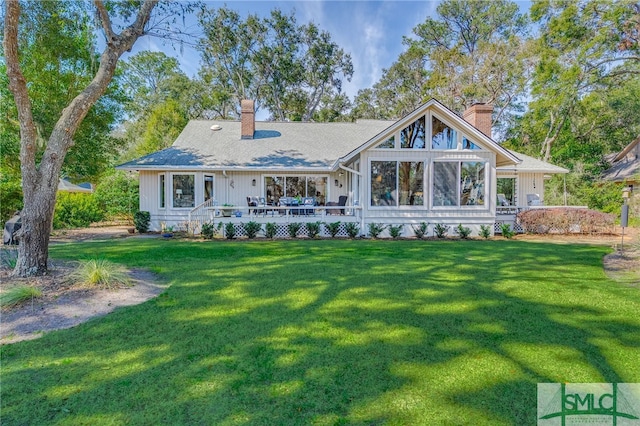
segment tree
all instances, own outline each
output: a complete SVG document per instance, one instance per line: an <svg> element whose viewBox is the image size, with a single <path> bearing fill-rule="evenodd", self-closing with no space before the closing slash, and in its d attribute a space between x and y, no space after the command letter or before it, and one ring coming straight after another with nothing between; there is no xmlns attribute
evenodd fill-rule
<svg viewBox="0 0 640 426"><path fill-rule="evenodd" d="M4 18L4 53L10 90L14 98L20 125L20 160L24 202L18 260L13 274L21 276L41 275L47 272L48 246L58 182L64 159L74 144L74 138L83 120L105 92L115 73L117 63L122 54L132 48L137 39L153 30L166 33L166 27L155 26L151 15L159 1L151 0L140 3L106 3L100 0L94 0L93 7L105 38L105 46L96 69L85 70L93 75L92 81L83 86L62 111L49 135L44 139L45 148L41 157L37 156L39 136L34 117L33 103L29 93L28 81L23 71L19 47L19 35L25 30L20 21L22 6L18 0L6 0ZM72 11L86 17L87 10L82 8L87 4L71 2L62 4L61 12L68 13L75 4L80 8ZM174 11L168 6L160 9L160 14L164 13L164 18L170 17ZM120 28L113 24L115 19L125 24ZM162 19L154 23L162 23Z"/></svg>
<svg viewBox="0 0 640 426"><path fill-rule="evenodd" d="M208 10L198 15L205 34L200 46L204 65L201 75L205 74L222 101L233 100L235 117L242 99L255 99L258 108L267 108L275 120L309 121L314 118L332 117L326 111L341 103L341 87L343 79L350 79L353 73L351 58L332 40L330 35L313 24L298 26L292 13L287 15L275 9L267 19L250 14L244 21L238 13L227 8ZM324 110L323 114L315 115L319 110Z"/></svg>

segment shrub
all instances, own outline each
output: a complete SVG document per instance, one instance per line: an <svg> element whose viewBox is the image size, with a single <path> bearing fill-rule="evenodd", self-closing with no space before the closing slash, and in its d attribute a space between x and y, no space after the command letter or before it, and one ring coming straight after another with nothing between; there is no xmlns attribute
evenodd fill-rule
<svg viewBox="0 0 640 426"><path fill-rule="evenodd" d="M56 204L54 215L53 225L54 229L88 227L91 223L100 221L104 219L104 215L98 203L92 194L63 192L58 194Z"/></svg>
<svg viewBox="0 0 640 426"><path fill-rule="evenodd" d="M277 231L277 227L275 223L270 222L265 224L265 237L271 239L275 237Z"/></svg>
<svg viewBox="0 0 640 426"><path fill-rule="evenodd" d="M341 222L337 221L339 222L328 223L330 224L325 224L327 231L332 238L335 238L338 233L340 228Z"/></svg>
<svg viewBox="0 0 640 426"><path fill-rule="evenodd" d="M134 225L136 229L139 233L144 233L148 232L150 224L150 212L146 211L137 211L134 215Z"/></svg>
<svg viewBox="0 0 640 426"><path fill-rule="evenodd" d="M369 235L373 238L378 238L378 236L387 228L384 225L376 223L369 223L368 228Z"/></svg>
<svg viewBox="0 0 640 426"><path fill-rule="evenodd" d="M320 231L321 222L310 222L306 224L307 231L309 238L316 238Z"/></svg>
<svg viewBox="0 0 640 426"><path fill-rule="evenodd" d="M235 226L232 222L228 222L225 226L225 235L227 239L232 239L234 238L236 234L236 230Z"/></svg>
<svg viewBox="0 0 640 426"><path fill-rule="evenodd" d="M301 223L293 222L288 224L288 232L290 237L292 238L296 238L299 231L302 225Z"/></svg>
<svg viewBox="0 0 640 426"><path fill-rule="evenodd" d="M481 225L479 235L484 238L487 239L491 236L491 230L490 226L486 225Z"/></svg>
<svg viewBox="0 0 640 426"><path fill-rule="evenodd" d="M129 277L125 269L121 266L104 259L95 259L91 260L86 260L78 262L78 266L70 275L70 280L74 283L93 287L96 286L102 288L113 288L130 285Z"/></svg>
<svg viewBox="0 0 640 426"><path fill-rule="evenodd" d="M111 220L116 219L122 219L131 220L139 207L139 187L138 178L124 171L117 171L110 175L103 177L97 185L94 194L96 199L106 218Z"/></svg>
<svg viewBox="0 0 640 426"><path fill-rule="evenodd" d="M217 229L213 222L206 222L208 223L203 223L201 229L201 234L204 238L208 239L212 239L218 229L218 232L221 228L222 224L221 222L218 224Z"/></svg>
<svg viewBox="0 0 640 426"><path fill-rule="evenodd" d="M389 233L392 238L395 239L397 238L402 234L403 226L402 224L398 225L390 225L389 228Z"/></svg>
<svg viewBox="0 0 640 426"><path fill-rule="evenodd" d="M9 289L5 292L0 295L0 307L5 308L15 306L29 300L42 296L42 292L38 289L30 286L24 285L20 285Z"/></svg>
<svg viewBox="0 0 640 426"><path fill-rule="evenodd" d="M244 225L244 229L246 234L249 239L254 239L259 231L261 230L261 224L258 223L254 221L251 221Z"/></svg>
<svg viewBox="0 0 640 426"><path fill-rule="evenodd" d="M353 238L357 237L360 231L360 228L358 224L354 222L350 222L345 224L345 226L347 234L349 238Z"/></svg>
<svg viewBox="0 0 640 426"><path fill-rule="evenodd" d="M511 227L510 224L506 223L502 223L504 224L501 224L501 232L503 237L509 239L513 237L515 233L514 232Z"/></svg>
<svg viewBox="0 0 640 426"><path fill-rule="evenodd" d="M471 230L469 227L465 227L461 224L459 224L454 230L455 233L462 239L466 239L470 236L471 232Z"/></svg>
<svg viewBox="0 0 640 426"><path fill-rule="evenodd" d="M419 226L416 228L417 227L412 227L415 235L418 239L421 239L427 234L428 230L428 223L424 222L421 222Z"/></svg>
<svg viewBox="0 0 640 426"><path fill-rule="evenodd" d="M437 238L445 238L450 228L448 225L436 224L434 228L434 233Z"/></svg>
<svg viewBox="0 0 640 426"><path fill-rule="evenodd" d="M542 234L551 232L560 233L568 233L577 232L593 234L600 233L607 233L611 232L615 221L615 215L586 209L554 208L552 209L533 209L520 212L517 216L519 222L526 232Z"/></svg>

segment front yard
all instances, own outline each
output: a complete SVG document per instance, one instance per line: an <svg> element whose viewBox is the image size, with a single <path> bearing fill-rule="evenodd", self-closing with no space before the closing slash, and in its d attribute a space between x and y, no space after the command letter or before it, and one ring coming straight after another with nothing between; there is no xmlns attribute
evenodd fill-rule
<svg viewBox="0 0 640 426"><path fill-rule="evenodd" d="M207 242L130 239L114 241L52 246L55 258L104 258L136 268L148 268L171 285L162 295L144 304L126 308L71 329L49 333L40 339L2 346L1 420L3 424L320 424L458 424L517 425L536 424L536 383L541 382L640 382L640 288L611 281L603 274L602 257L610 251L604 247L509 241L366 241L360 240Z"/></svg>

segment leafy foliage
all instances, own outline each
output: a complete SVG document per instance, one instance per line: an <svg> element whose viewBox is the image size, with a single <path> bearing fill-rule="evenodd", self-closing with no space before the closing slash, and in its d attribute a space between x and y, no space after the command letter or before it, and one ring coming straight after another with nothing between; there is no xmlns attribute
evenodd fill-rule
<svg viewBox="0 0 640 426"><path fill-rule="evenodd" d="M434 227L434 235L438 238L445 238L450 228L448 225L438 224L437 223Z"/></svg>
<svg viewBox="0 0 640 426"><path fill-rule="evenodd" d="M254 221L251 221L246 224L244 224L244 230L246 234L249 239L254 239L259 231L261 230L262 226L261 224Z"/></svg>
<svg viewBox="0 0 640 426"><path fill-rule="evenodd" d="M320 232L321 222L317 221L318 222L308 222L306 225L308 236L313 239L317 237Z"/></svg>
<svg viewBox="0 0 640 426"><path fill-rule="evenodd" d="M101 221L104 217L103 212L93 194L62 192L58 194L53 223L54 229L69 228L87 227L92 223Z"/></svg>
<svg viewBox="0 0 640 426"><path fill-rule="evenodd" d="M550 232L561 233L585 233L592 234L613 232L612 231L616 216L612 214L608 214L588 209L556 208L552 209L541 209L521 211L518 215L518 220L526 232L546 234Z"/></svg>
<svg viewBox="0 0 640 426"><path fill-rule="evenodd" d="M345 224L346 231L349 238L355 238L359 235L360 231L360 227L357 223L353 222L349 222Z"/></svg>
<svg viewBox="0 0 640 426"><path fill-rule="evenodd" d="M335 238L338 233L340 229L341 222L337 221L339 222L325 223L325 227L331 238Z"/></svg>
<svg viewBox="0 0 640 426"><path fill-rule="evenodd" d="M378 238L381 233L387 228L383 225L378 223L373 223L373 222L368 224L368 232L370 237L376 239L374 238Z"/></svg>
<svg viewBox="0 0 640 426"><path fill-rule="evenodd" d="M150 212L146 211L136 211L134 215L134 225L136 229L139 233L144 233L148 232L150 225Z"/></svg>
<svg viewBox="0 0 640 426"><path fill-rule="evenodd" d="M301 229L302 224L297 222L291 222L293 223L289 223L287 227L290 238L296 238L300 229Z"/></svg>
<svg viewBox="0 0 640 426"><path fill-rule="evenodd" d="M468 227L464 227L461 223L454 230L454 232L462 239L468 239L471 234L472 230Z"/></svg>
<svg viewBox="0 0 640 426"><path fill-rule="evenodd" d="M421 239L427 234L428 230L428 226L429 224L425 222L421 222L417 227L413 226L412 228L416 237L419 239Z"/></svg>
<svg viewBox="0 0 640 426"><path fill-rule="evenodd" d="M390 236L394 239L398 238L402 233L403 227L402 223L401 225L389 225L389 228L388 226Z"/></svg>
<svg viewBox="0 0 640 426"><path fill-rule="evenodd" d="M236 229L234 223L230 222L229 222L225 224L225 237L230 240L235 238L236 234Z"/></svg>
<svg viewBox="0 0 640 426"><path fill-rule="evenodd" d="M515 233L510 224L506 223L502 223L500 227L501 229L501 233L504 238L511 239L515 234Z"/></svg>
<svg viewBox="0 0 640 426"><path fill-rule="evenodd" d="M221 229L222 223L223 222L219 222L217 226L212 222L207 222L202 224L201 229L201 235L206 239L211 239L214 237L215 233Z"/></svg>
<svg viewBox="0 0 640 426"><path fill-rule="evenodd" d="M122 171L116 171L101 178L100 182L96 187L94 194L96 200L105 214L105 218L109 220L123 219L127 220L131 220L134 213L138 210L139 200L139 183L137 177Z"/></svg>
<svg viewBox="0 0 640 426"><path fill-rule="evenodd" d="M480 230L479 235L485 239L488 239L491 235L491 230L490 226L486 225L480 225Z"/></svg>
<svg viewBox="0 0 640 426"><path fill-rule="evenodd" d="M265 226L265 237L271 239L275 237L277 230L277 226L276 224L272 222L268 222Z"/></svg>

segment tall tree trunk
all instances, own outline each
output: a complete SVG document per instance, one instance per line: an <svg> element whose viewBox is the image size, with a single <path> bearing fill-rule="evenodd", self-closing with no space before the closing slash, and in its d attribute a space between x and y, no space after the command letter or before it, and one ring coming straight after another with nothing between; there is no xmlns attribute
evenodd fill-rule
<svg viewBox="0 0 640 426"><path fill-rule="evenodd" d="M117 62L121 55L132 48L136 40L145 33L145 29L157 0L147 0L141 5L134 22L119 34L114 33L106 7L101 0L93 0L106 37L106 47L102 54L99 67L92 81L81 93L76 96L62 112L47 142L44 153L38 165L36 157L36 128L33 117L26 80L20 66L18 47L18 35L20 11L19 0L6 0L4 38L4 52L10 90L13 94L19 117L21 142L20 155L24 205L22 213L22 227L19 234L20 241L17 264L13 274L24 277L44 274L47 272L48 248L59 177L63 162L68 151L73 145L73 137L80 124L90 109L105 91L115 72Z"/></svg>

